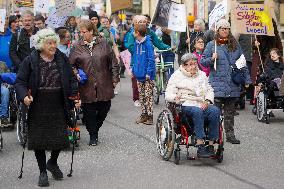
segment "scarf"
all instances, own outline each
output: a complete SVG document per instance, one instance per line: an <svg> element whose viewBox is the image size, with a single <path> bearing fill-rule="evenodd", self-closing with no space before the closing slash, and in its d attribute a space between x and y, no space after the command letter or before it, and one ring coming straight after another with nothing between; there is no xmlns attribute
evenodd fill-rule
<svg viewBox="0 0 284 189"><path fill-rule="evenodd" d="M89 49L91 55L92 57L92 54L93 46L97 44L97 38L95 37L93 37L93 39L90 43L86 41L84 41L84 43Z"/></svg>
<svg viewBox="0 0 284 189"><path fill-rule="evenodd" d="M217 44L221 45L222 44L228 44L228 38L218 38L217 40Z"/></svg>

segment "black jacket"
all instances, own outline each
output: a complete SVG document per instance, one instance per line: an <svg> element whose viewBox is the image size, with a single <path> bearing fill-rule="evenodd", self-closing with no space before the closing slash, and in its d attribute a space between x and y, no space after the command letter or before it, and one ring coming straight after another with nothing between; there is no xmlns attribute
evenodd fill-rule
<svg viewBox="0 0 284 189"><path fill-rule="evenodd" d="M270 59L268 59L266 63L265 72L267 76L270 80L272 80L276 78L282 78L283 73L284 69L284 65L282 61L280 62L274 62Z"/></svg>
<svg viewBox="0 0 284 189"><path fill-rule="evenodd" d="M30 48L30 37L26 30L25 29L21 29L19 35L18 32L17 32L13 34L10 43L9 54L14 66L17 72L19 68L22 61L31 53L34 48ZM37 31L37 30L36 28L33 33L34 35Z"/></svg>
<svg viewBox="0 0 284 189"><path fill-rule="evenodd" d="M181 54L182 55L189 52L188 49L188 43L187 45L186 41L188 37L187 36L187 32L184 32L180 34L180 40L178 48L178 54ZM195 39L199 36L203 37L204 33L202 32L196 32L194 31L189 33L190 39L190 51L191 53L194 52L194 43Z"/></svg>
<svg viewBox="0 0 284 189"><path fill-rule="evenodd" d="M22 103L24 99L28 94L28 90L31 89L31 95L36 98L39 85L39 76L40 72L39 67L40 51L34 50L29 56L25 58L18 72L15 86L16 90L17 97ZM57 50L55 54L55 60L58 65L60 73L61 79L61 84L63 89L64 97L64 101L66 113L73 107L73 103L67 97L72 97L77 95L78 91L78 83L76 79L68 59L66 55Z"/></svg>

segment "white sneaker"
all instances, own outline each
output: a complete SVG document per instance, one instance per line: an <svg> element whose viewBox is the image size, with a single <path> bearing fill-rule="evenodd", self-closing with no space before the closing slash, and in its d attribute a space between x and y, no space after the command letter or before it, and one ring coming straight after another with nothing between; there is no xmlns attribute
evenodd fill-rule
<svg viewBox="0 0 284 189"><path fill-rule="evenodd" d="M139 107L142 105L140 103L139 100L136 100L134 103L134 106Z"/></svg>
<svg viewBox="0 0 284 189"><path fill-rule="evenodd" d="M118 95L118 91L115 90L114 93L116 95Z"/></svg>

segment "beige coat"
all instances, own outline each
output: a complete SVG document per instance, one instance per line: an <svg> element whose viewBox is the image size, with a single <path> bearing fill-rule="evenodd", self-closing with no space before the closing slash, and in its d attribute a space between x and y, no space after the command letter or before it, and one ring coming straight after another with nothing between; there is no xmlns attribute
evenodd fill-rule
<svg viewBox="0 0 284 189"><path fill-rule="evenodd" d="M175 102L175 97L180 96L181 96L181 101L183 106L192 106L201 107L202 103L206 100L210 100L213 104L214 100L214 91L210 84L209 83L205 73L199 70L198 70L197 74L193 75L192 75L188 72L181 66L180 67L177 71L175 71L174 73L171 77L168 83L165 95L165 99L170 102Z"/></svg>

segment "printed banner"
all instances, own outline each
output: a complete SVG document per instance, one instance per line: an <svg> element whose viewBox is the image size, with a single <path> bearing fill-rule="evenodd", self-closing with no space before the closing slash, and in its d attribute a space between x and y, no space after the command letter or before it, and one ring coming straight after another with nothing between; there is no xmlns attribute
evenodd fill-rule
<svg viewBox="0 0 284 189"><path fill-rule="evenodd" d="M131 53L127 50L123 51L120 53L120 55L122 60L125 66L127 72L130 77L132 74L131 67L130 69L131 57Z"/></svg>
<svg viewBox="0 0 284 189"><path fill-rule="evenodd" d="M55 0L55 2L56 12L58 16L70 16L68 15L76 9L76 4L75 0Z"/></svg>
<svg viewBox="0 0 284 189"><path fill-rule="evenodd" d="M61 27L65 25L65 23L68 18L68 16L58 16L56 10L55 6L54 8L51 9L49 13L49 15L45 23L49 26L47 27L56 28Z"/></svg>
<svg viewBox="0 0 284 189"><path fill-rule="evenodd" d="M173 31L186 32L186 26L187 22L186 18L186 8L185 4L182 4L172 3L170 10L169 16L168 29L172 30Z"/></svg>
<svg viewBox="0 0 284 189"><path fill-rule="evenodd" d="M209 15L209 29L213 29L211 28L213 27L215 22L218 22L223 16L224 18L227 12L227 1L225 0L216 5L215 6L214 8Z"/></svg>
<svg viewBox="0 0 284 189"><path fill-rule="evenodd" d="M4 32L5 28L6 14L6 9L0 9L0 32Z"/></svg>
<svg viewBox="0 0 284 189"><path fill-rule="evenodd" d="M119 10L130 8L132 8L133 4L133 0L110 0L111 4L111 11L114 12L118 11Z"/></svg>
<svg viewBox="0 0 284 189"><path fill-rule="evenodd" d="M34 11L37 12L44 13L48 13L49 11L49 4L50 4L49 0L35 0L34 7Z"/></svg>
<svg viewBox="0 0 284 189"><path fill-rule="evenodd" d="M155 10L155 12L152 20L152 24L157 25L161 27L168 27L169 17L171 7L172 3L172 1L170 0L159 0L159 1Z"/></svg>
<svg viewBox="0 0 284 189"><path fill-rule="evenodd" d="M233 25L237 26L237 32L243 34L263 35L274 36L274 30L272 22L272 19L267 8L266 10L263 4L239 4L237 3L232 6L232 21Z"/></svg>

